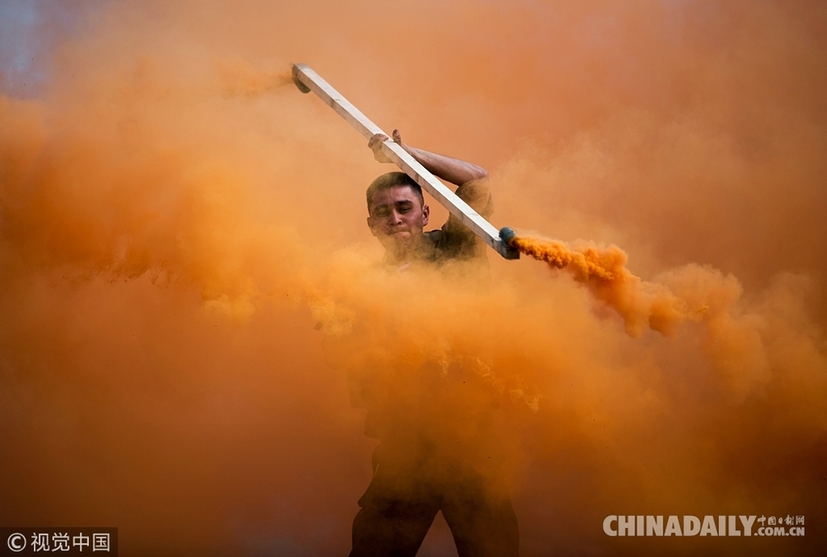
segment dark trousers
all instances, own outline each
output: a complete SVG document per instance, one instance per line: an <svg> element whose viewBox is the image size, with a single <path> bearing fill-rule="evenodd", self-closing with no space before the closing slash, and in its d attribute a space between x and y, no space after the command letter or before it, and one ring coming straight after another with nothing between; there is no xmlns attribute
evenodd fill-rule
<svg viewBox="0 0 827 557"><path fill-rule="evenodd" d="M479 473L478 468L467 463L446 462L440 458L423 460L411 459L403 465L391 458L383 458L374 454L374 476L369 487L359 502L360 508L353 522L351 557L413 557L420 547L437 513L441 510L452 533L460 557L517 557L519 548L519 537L517 520L510 501L489 475ZM376 449L381 454L381 446Z"/></svg>

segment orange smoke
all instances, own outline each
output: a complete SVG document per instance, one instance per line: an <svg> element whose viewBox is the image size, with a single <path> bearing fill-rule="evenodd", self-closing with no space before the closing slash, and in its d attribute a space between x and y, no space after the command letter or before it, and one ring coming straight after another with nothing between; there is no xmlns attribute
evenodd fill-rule
<svg viewBox="0 0 827 557"><path fill-rule="evenodd" d="M626 268L627 254L615 245L600 249L594 245L583 245L571 248L562 242L529 237L515 237L511 244L521 252L545 262L554 269L565 269L572 273L575 280L585 285L593 295L619 313L624 320L628 333L634 336L641 336L644 326L665 334L674 334L678 325L685 320L700 320L709 308L706 304L694 308L678 297L665 286L644 281L634 275Z"/></svg>
<svg viewBox="0 0 827 557"><path fill-rule="evenodd" d="M230 98L236 96L240 96L248 98L254 98L264 94L272 93L282 86L293 85L293 79L290 71L282 71L264 72L256 69L248 62L242 59L229 60L224 59L218 61L216 65L224 90L224 96Z"/></svg>
<svg viewBox="0 0 827 557"><path fill-rule="evenodd" d="M823 3L802 1L457 2L396 2L379 11L374 2L149 1L77 2L0 2L0 101L0 521L4 525L118 525L123 555L345 555L350 547L350 525L372 472L364 411L349 404L348 374L373 368L384 385L405 385L425 366L438 377L471 376L481 388L471 395L429 401L420 411L457 420L485 403L498 407L524 555L819 555L825 545L827 444L826 253L827 161L827 45ZM384 129L400 128L409 143L477 163L489 170L496 210L492 220L584 242L553 246L549 257L577 280L549 280L546 266L491 257L490 286L471 286L463 273L388 274L376 266L383 254L365 226L364 188L381 172L361 137L315 97L300 94L286 79L289 62L306 62ZM611 515L803 515L805 538L609 538L600 526ZM451 555L454 544L439 520L421 555ZM431 226L441 226L446 213L431 200Z"/></svg>

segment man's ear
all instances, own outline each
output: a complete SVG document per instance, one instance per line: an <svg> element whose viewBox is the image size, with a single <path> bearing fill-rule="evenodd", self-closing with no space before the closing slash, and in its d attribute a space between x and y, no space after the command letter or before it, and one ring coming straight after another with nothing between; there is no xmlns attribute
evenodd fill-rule
<svg viewBox="0 0 827 557"><path fill-rule="evenodd" d="M423 227L428 225L429 220L429 206L427 205L423 205L422 209L423 217Z"/></svg>
<svg viewBox="0 0 827 557"><path fill-rule="evenodd" d="M374 224L371 217L369 215L366 220L368 226L373 236L378 237L378 234L374 227Z"/></svg>

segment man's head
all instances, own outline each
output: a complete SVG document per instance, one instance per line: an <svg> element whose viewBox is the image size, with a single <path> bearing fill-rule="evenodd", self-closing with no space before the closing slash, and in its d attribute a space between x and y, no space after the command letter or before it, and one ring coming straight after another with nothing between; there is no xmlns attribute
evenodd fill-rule
<svg viewBox="0 0 827 557"><path fill-rule="evenodd" d="M367 223L373 235L376 236L392 257L399 259L408 259L421 238L424 228L428 223L429 207L425 205L421 187L404 172L391 172L378 177L368 188L366 194L369 215L367 219Z"/></svg>

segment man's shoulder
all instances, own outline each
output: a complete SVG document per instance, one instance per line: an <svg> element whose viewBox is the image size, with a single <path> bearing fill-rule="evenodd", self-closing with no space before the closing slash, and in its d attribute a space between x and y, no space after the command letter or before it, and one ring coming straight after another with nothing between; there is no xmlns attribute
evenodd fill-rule
<svg viewBox="0 0 827 557"><path fill-rule="evenodd" d="M435 262L443 262L447 260L463 260L485 258L485 245L476 235L452 215L442 228L424 232L420 257Z"/></svg>
<svg viewBox="0 0 827 557"><path fill-rule="evenodd" d="M439 244L442 239L443 233L443 229L432 230L423 232L423 241L430 245L435 246Z"/></svg>

